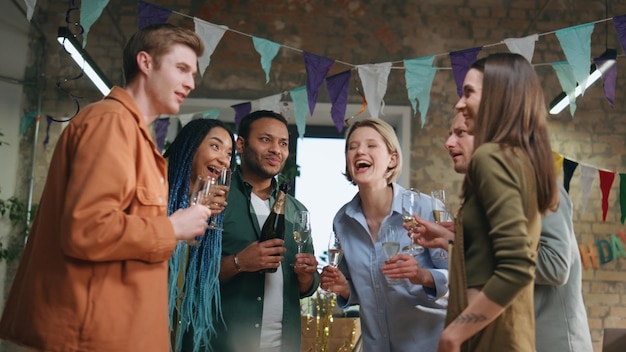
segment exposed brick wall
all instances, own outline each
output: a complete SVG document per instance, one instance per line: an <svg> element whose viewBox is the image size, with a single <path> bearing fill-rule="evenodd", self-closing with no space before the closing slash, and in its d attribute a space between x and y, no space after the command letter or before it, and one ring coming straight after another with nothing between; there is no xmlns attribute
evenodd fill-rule
<svg viewBox="0 0 626 352"><path fill-rule="evenodd" d="M609 1L609 10L605 11L605 0L551 0L471 1L467 0L393 1L386 0L352 1L348 0L212 1L188 0L183 1L157 0L155 4L266 39L353 64L377 63L445 53L499 42L504 39L548 32L617 15L626 14L626 0ZM553 148L567 157L588 165L626 173L626 62L622 56L618 61L615 108L611 109L603 95L601 84L594 85L579 99L575 117L571 118L567 110L550 118ZM271 80L268 85L250 38L228 31L220 43L193 97L253 100L305 85L306 77L301 54L282 48L272 65ZM411 184L422 190L442 187L452 192L460 190L462 177L452 173L450 160L443 147L457 95L451 69L437 71L431 94L431 102L425 127L420 129L419 116L414 121L411 154ZM621 257L596 269L585 270L583 286L595 351L601 351L603 328L626 327L626 286L623 273L626 259ZM74 102L54 88L56 81L77 74L76 68L53 38L57 28L63 24L68 1L39 0L33 20L47 33L46 86L42 96L44 113L58 117L71 116L75 109ZM134 1L111 0L107 9L91 29L87 49L112 82L121 84L121 49L136 27L136 7ZM594 182L586 209L583 213L579 168L571 182L571 196L575 206L575 227L580 243L593 243L625 228L619 223L619 175L613 185L609 202L610 207L606 223L601 220L599 181ZM533 62L542 79L547 104L561 91L556 75L547 63L565 60L555 35L547 34L537 42ZM623 53L611 21L597 24L592 37L592 56L598 56L605 50L605 43ZM395 105L408 105L403 70L391 70L385 103ZM49 148L40 150L36 164L36 200L41 193L52 148L60 130L60 124L52 124ZM68 83L72 91L84 97L82 104L101 98L89 82L84 79ZM173 14L170 21L193 28L192 19ZM448 58L444 54L435 59L436 66L450 67ZM485 48L484 53L507 50L503 44ZM350 67L336 63L329 74L341 72ZM352 85L349 101L358 104L360 100ZM25 164L31 154L29 143L23 143ZM319 101L328 101L326 91L321 89ZM40 140L45 137L46 122L42 121ZM24 138L32 138L32 128Z"/></svg>

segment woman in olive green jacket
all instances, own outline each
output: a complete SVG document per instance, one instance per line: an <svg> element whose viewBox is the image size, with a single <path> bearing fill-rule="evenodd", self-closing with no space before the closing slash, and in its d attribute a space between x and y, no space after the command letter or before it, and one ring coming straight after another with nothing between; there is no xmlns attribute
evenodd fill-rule
<svg viewBox="0 0 626 352"><path fill-rule="evenodd" d="M539 216L559 203L548 135L544 97L538 78L532 66L521 55L506 53L491 55L474 63L468 72L464 82L463 93L455 108L464 115L470 133L475 135L475 148L464 183L462 208L458 214L454 247L451 251L450 278L450 296L445 329L442 334L438 351L535 351L534 331L533 288L537 250L541 221Z"/></svg>

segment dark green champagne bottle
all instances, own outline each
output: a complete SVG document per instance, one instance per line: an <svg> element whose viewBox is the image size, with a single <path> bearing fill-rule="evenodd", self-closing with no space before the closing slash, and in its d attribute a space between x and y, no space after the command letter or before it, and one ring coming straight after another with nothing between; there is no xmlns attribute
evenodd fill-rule
<svg viewBox="0 0 626 352"><path fill-rule="evenodd" d="M269 215L262 227L260 242L277 238L284 239L285 223L285 211L286 195L290 187L290 185L286 182L280 185L277 197ZM261 272L267 272L271 273L276 272L276 268L262 269Z"/></svg>

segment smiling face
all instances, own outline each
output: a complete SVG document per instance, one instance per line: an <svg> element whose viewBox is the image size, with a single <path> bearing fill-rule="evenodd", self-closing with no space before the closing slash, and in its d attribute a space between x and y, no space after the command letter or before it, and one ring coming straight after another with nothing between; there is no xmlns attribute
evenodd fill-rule
<svg viewBox="0 0 626 352"><path fill-rule="evenodd" d="M449 136L445 143L445 146L449 153L453 161L455 172L463 174L467 172L469 163L474 149L474 139L473 135L469 134L466 122L466 118L460 112L455 115L450 129Z"/></svg>
<svg viewBox="0 0 626 352"><path fill-rule="evenodd" d="M346 155L347 171L353 182L359 186L368 185L373 185L378 183L387 186L390 169L396 168L398 155L397 153L390 153L384 139L376 129L368 126L364 126L358 128L351 133L347 142Z"/></svg>
<svg viewBox="0 0 626 352"><path fill-rule="evenodd" d="M222 169L230 167L230 163L232 151L232 142L229 132L223 128L218 126L211 129L200 144L195 154L192 162L191 179L192 181L197 179L197 176L212 176L217 177Z"/></svg>
<svg viewBox="0 0 626 352"><path fill-rule="evenodd" d="M241 157L241 169L245 179L249 181L255 179L269 180L278 174L284 166L289 155L289 135L287 127L283 122L271 117L263 117L256 120L251 123L248 138L238 137L237 142L237 150Z"/></svg>
<svg viewBox="0 0 626 352"><path fill-rule="evenodd" d="M147 52L140 52L137 56L139 61L139 67L146 72L146 81L145 86L149 107L155 115L164 114L174 114L178 113L180 106L189 93L194 89L195 85L194 79L197 71L197 57L195 52L188 46L181 44L176 44L171 47L169 52L159 57L158 64Z"/></svg>
<svg viewBox="0 0 626 352"><path fill-rule="evenodd" d="M467 73L463 85L463 94L460 98L455 107L458 112L462 113L466 120L467 127L470 132L474 131L474 126L477 117L482 94L483 78L483 74L479 69L472 68Z"/></svg>

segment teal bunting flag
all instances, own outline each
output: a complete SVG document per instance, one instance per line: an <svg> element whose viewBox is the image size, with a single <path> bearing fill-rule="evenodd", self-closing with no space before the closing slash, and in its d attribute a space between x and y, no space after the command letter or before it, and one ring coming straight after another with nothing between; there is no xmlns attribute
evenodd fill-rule
<svg viewBox="0 0 626 352"><path fill-rule="evenodd" d="M552 66L556 73L563 91L566 93L569 99L570 111L572 119L576 110L575 96L576 80L569 64L564 61L552 63Z"/></svg>
<svg viewBox="0 0 626 352"><path fill-rule="evenodd" d="M108 4L109 0L87 0L81 2L80 15L80 23L84 31L83 36L83 47L85 47L87 43L87 38L90 28L96 20L100 17L103 10Z"/></svg>
<svg viewBox="0 0 626 352"><path fill-rule="evenodd" d="M202 118L207 119L216 119L218 118L221 111L221 109L217 108L212 109L206 110L202 112Z"/></svg>
<svg viewBox="0 0 626 352"><path fill-rule="evenodd" d="M559 30L555 32L567 59L571 67L575 78L581 88L583 96L586 88L587 80L590 74L591 60L591 35L594 29L594 23L589 23Z"/></svg>
<svg viewBox="0 0 626 352"><path fill-rule="evenodd" d="M416 104L416 100L419 101L419 108L421 119L421 127L423 128L426 120L426 116L430 101L430 94L433 82L437 69L432 66L434 60L434 56L425 57L405 60L404 59L406 88L407 88L408 96L415 114L417 113Z"/></svg>
<svg viewBox="0 0 626 352"><path fill-rule="evenodd" d="M303 139L305 131L306 123L306 117L308 104L308 100L307 95L306 86L301 86L291 90L290 94L294 104L294 112L298 133L300 138Z"/></svg>
<svg viewBox="0 0 626 352"><path fill-rule="evenodd" d="M253 36L253 43L256 50L261 56L261 65L266 75L266 85L270 80L270 73L271 65L273 60L276 56L281 46L281 45L266 39L258 38Z"/></svg>
<svg viewBox="0 0 626 352"><path fill-rule="evenodd" d="M35 112L31 112L25 115L24 115L21 121L20 129L19 133L21 137L26 131L32 123L38 116L39 115Z"/></svg>

